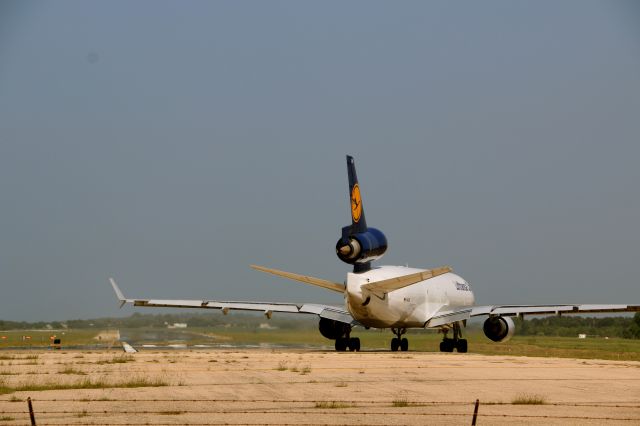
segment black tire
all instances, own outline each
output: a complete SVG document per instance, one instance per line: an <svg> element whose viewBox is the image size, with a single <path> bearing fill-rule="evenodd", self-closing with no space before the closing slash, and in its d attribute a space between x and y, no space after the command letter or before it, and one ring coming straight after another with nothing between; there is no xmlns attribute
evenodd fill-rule
<svg viewBox="0 0 640 426"><path fill-rule="evenodd" d="M398 350L400 346L400 341L398 338L394 337L391 341L391 351L398 351Z"/></svg>
<svg viewBox="0 0 640 426"><path fill-rule="evenodd" d="M357 338L351 338L349 341L349 350L353 352L354 351L360 351L360 339L356 337Z"/></svg>
<svg viewBox="0 0 640 426"><path fill-rule="evenodd" d="M347 347L347 339L343 338L337 338L335 342L335 350L339 352L343 352L346 351Z"/></svg>
<svg viewBox="0 0 640 426"><path fill-rule="evenodd" d="M401 351L408 351L409 343L407 338L402 338L400 342L400 347Z"/></svg>
<svg viewBox="0 0 640 426"><path fill-rule="evenodd" d="M440 351L443 352L453 352L454 346L454 341L451 339L444 339L440 344Z"/></svg>
<svg viewBox="0 0 640 426"><path fill-rule="evenodd" d="M460 339L457 341L456 348L459 353L467 353L468 349L468 343L466 339Z"/></svg>

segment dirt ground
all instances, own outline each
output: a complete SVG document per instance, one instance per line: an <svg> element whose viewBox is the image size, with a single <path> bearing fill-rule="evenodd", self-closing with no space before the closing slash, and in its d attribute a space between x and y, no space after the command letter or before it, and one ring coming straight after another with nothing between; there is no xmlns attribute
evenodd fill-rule
<svg viewBox="0 0 640 426"><path fill-rule="evenodd" d="M475 400L480 399L477 425L563 425L640 424L640 362L491 356L464 354L366 352L344 353L301 350L208 350L143 351L129 356L116 352L45 351L29 357L26 351L2 352L0 379L6 388L28 385L61 385L91 380L111 384L121 384L141 378L156 380L165 385L157 387L38 390L21 391L0 395L0 425L29 424L26 397L32 397L37 424L154 424L316 424L320 425L357 424L423 424L450 425L471 424ZM543 399L543 405L512 405L517 396L528 400Z"/></svg>

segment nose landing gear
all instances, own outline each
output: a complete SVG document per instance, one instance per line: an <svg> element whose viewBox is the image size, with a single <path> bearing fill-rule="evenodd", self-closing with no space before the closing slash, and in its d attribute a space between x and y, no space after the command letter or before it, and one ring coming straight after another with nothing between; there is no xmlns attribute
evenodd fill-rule
<svg viewBox="0 0 640 426"><path fill-rule="evenodd" d="M397 336L391 339L391 351L398 351L399 348L402 351L408 351L409 342L407 338L401 338L402 335L406 333L406 328L392 328L392 332Z"/></svg>
<svg viewBox="0 0 640 426"><path fill-rule="evenodd" d="M447 335L448 330L445 330L443 340L440 344L440 352L451 352L455 349L460 353L467 353L468 349L468 345L467 340L462 338L461 326L459 322L455 322L453 325L453 338L448 338Z"/></svg>

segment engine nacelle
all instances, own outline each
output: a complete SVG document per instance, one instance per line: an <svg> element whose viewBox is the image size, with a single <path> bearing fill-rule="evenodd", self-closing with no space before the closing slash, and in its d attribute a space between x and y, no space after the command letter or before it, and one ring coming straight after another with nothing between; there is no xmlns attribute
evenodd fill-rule
<svg viewBox="0 0 640 426"><path fill-rule="evenodd" d="M319 331L325 338L333 340L347 336L351 330L351 326L347 324L337 321L325 318L321 318L319 322Z"/></svg>
<svg viewBox="0 0 640 426"><path fill-rule="evenodd" d="M484 323L483 330L486 337L495 342L504 342L509 340L515 334L515 325L511 317L495 316L493 317L489 317Z"/></svg>
<svg viewBox="0 0 640 426"><path fill-rule="evenodd" d="M359 233L348 236L346 241L339 239L336 245L336 251L338 258L347 264L364 263L376 260L382 257L387 249L387 241L385 235L377 229L369 227L366 232Z"/></svg>

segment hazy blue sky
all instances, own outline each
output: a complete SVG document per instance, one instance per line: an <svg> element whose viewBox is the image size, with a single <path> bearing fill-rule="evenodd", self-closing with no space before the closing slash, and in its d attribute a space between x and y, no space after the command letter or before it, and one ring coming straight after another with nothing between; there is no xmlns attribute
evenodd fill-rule
<svg viewBox="0 0 640 426"><path fill-rule="evenodd" d="M107 278L114 275L127 295L140 297L342 302L336 294L257 273L247 266L256 263L340 281L350 268L336 258L333 247L349 217L345 154L355 155L368 224L384 230L391 248L381 263L428 267L450 264L473 285L478 303L639 303L640 224L640 9L629 1L581 1L419 2L207 2L113 1L1 2L0 11L0 319L47 320L116 315L135 311L130 307L119 311Z"/></svg>

